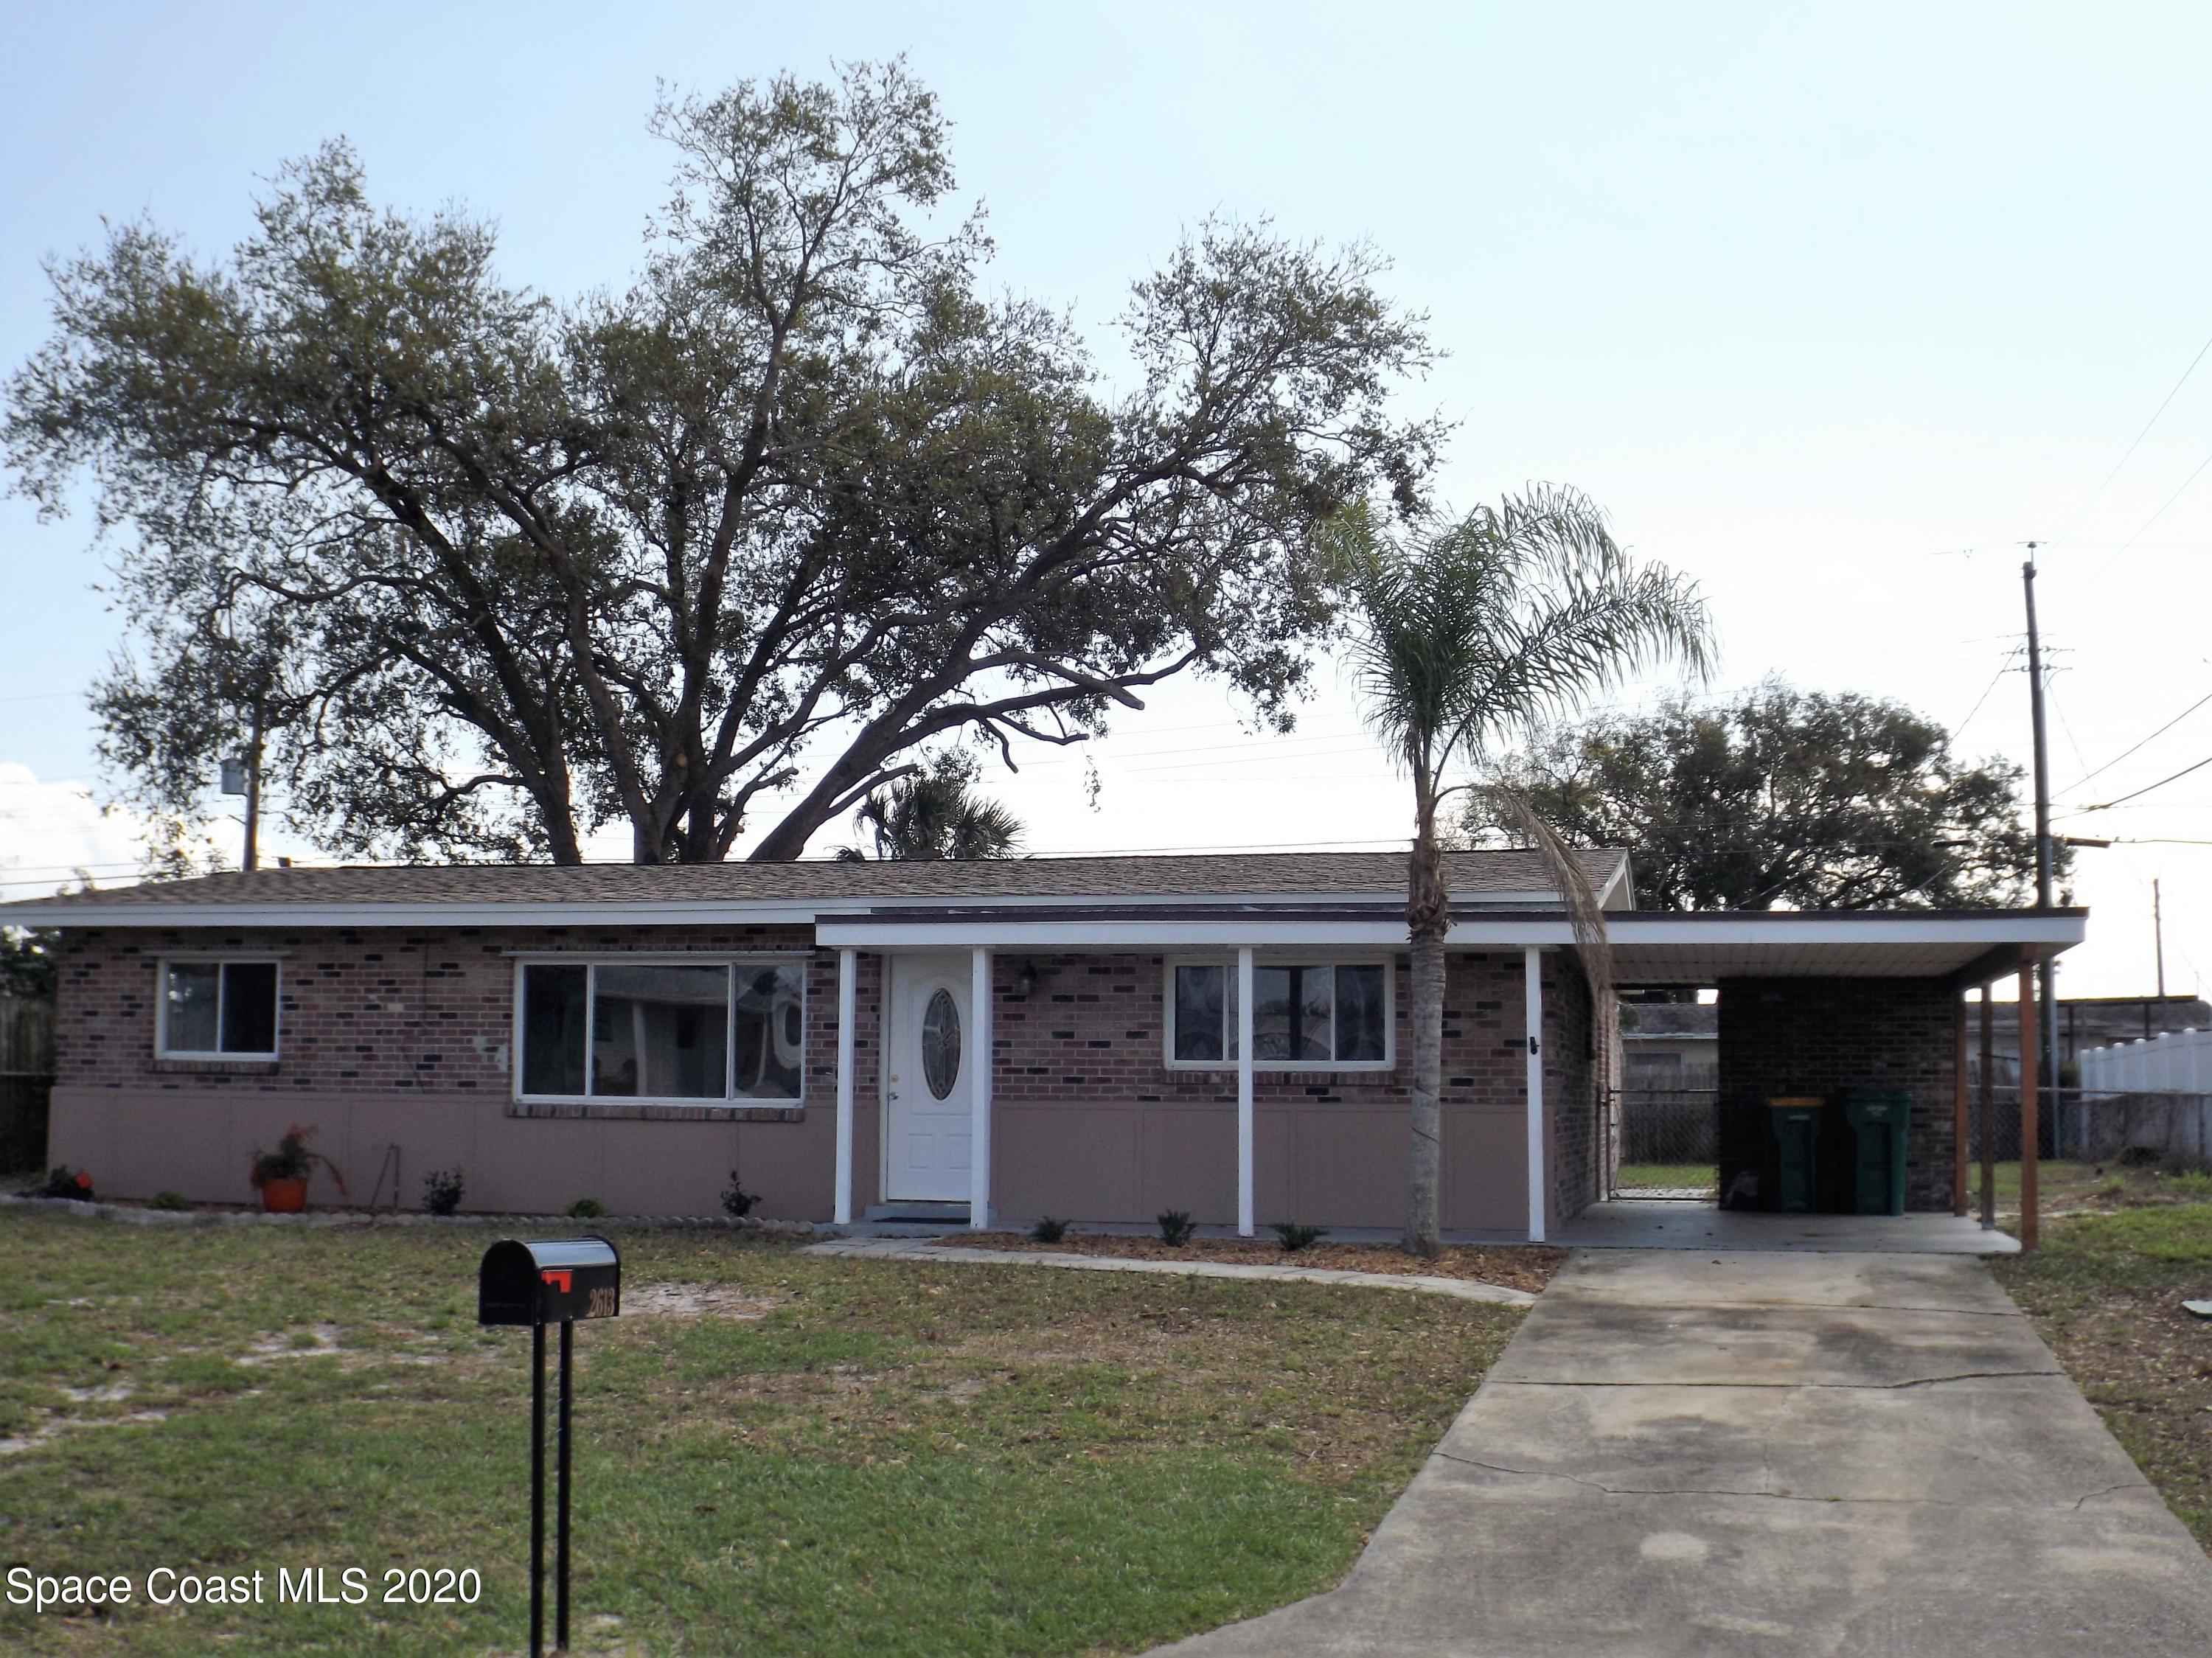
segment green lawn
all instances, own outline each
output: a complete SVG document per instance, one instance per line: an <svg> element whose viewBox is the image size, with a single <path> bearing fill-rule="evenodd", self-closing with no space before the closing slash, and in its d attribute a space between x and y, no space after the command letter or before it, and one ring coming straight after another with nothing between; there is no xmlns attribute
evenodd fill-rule
<svg viewBox="0 0 2212 1658"><path fill-rule="evenodd" d="M1514 1312L1425 1296L1332 1287L817 1259L715 1233L624 1236L626 1315L579 1330L577 1608L623 1621L592 1625L584 1649L772 1654L1092 1654L1133 1650L1315 1592L1337 1578L1511 1332ZM0 1648L34 1651L353 1651L374 1640L414 1653L515 1649L526 1637L526 1333L473 1325L477 1229L146 1229L0 1212L0 1435L35 1442L0 1457L0 1563L45 1572L249 1571L304 1566L476 1568L487 1587L476 1607L130 1607L111 1620L0 1608Z"/></svg>
<svg viewBox="0 0 2212 1658"><path fill-rule="evenodd" d="M1717 1165L1711 1163L1623 1163L1618 1168L1617 1187L1623 1191L1659 1188L1687 1189L1714 1189L1718 1182Z"/></svg>
<svg viewBox="0 0 2212 1658"><path fill-rule="evenodd" d="M2185 1298L2212 1298L2212 1203L2196 1196L2197 1182L2149 1176L2141 1183L2163 1196L2102 1213L2084 1212L2054 1219L2045 1229L2039 1253L1992 1261L1992 1271L2034 1318L2044 1337L2127 1450L2208 1550L2212 1552L2212 1322L2196 1320L2179 1307ZM2125 1203L2138 1183L2132 1176L2109 1200Z"/></svg>

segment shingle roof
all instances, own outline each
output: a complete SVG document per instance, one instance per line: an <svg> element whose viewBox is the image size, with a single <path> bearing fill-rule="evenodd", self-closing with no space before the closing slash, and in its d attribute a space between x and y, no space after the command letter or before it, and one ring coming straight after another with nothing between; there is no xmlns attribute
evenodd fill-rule
<svg viewBox="0 0 2212 1658"><path fill-rule="evenodd" d="M33 905L52 913L82 906L299 905L791 902L833 904L895 898L1063 900L1390 895L1405 888L1407 855L1401 853L1310 853L1044 858L961 862L832 861L664 865L636 865L368 866L267 869L103 890L0 905L0 915ZM1508 850L1446 853L1448 886L1460 896L1548 893L1553 889L1537 853ZM1604 849L1577 854L1600 892L1613 878L1625 854Z"/></svg>
<svg viewBox="0 0 2212 1658"><path fill-rule="evenodd" d="M1718 1007L1714 1004L1658 1004L1645 1002L1624 1010L1622 1034L1625 1039L1692 1036L1711 1036L1717 1035Z"/></svg>

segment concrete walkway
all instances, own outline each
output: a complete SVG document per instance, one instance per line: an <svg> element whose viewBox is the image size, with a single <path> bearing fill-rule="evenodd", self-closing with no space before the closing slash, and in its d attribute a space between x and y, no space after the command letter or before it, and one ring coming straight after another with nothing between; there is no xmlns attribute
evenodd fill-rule
<svg viewBox="0 0 2212 1658"><path fill-rule="evenodd" d="M1797 1214L1720 1209L1709 1202L1621 1198L1592 1205L1554 1231L1551 1242L1577 1248L1679 1248L1699 1250L1826 1251L1987 1255L2017 1254L2019 1241L2002 1231L1983 1230L1972 1218L1919 1212L1899 1216Z"/></svg>
<svg viewBox="0 0 2212 1658"><path fill-rule="evenodd" d="M1679 1250L1582 1253L1557 1278L1338 1590L1164 1649L1186 1658L1316 1658L1349 1655L1606 1658L1611 1655L1944 1654L1944 1658L2188 1655L2212 1652L2212 1564L2141 1476L2018 1311L1976 1261L1939 1255L1698 1253Z"/></svg>
<svg viewBox="0 0 2212 1658"><path fill-rule="evenodd" d="M853 1258L884 1259L942 1264L990 1264L1273 1282L1310 1282L1416 1291L1496 1304L1526 1306L1538 1298L1527 1291L1479 1280L1448 1277L1192 1260L1184 1261L1035 1250L994 1250L906 1238L846 1239L805 1246L800 1253Z"/></svg>

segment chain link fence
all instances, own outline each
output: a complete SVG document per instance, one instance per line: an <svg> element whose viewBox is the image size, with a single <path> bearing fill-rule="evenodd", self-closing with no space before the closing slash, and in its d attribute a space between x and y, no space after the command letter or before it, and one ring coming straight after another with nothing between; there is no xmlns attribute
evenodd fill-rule
<svg viewBox="0 0 2212 1658"><path fill-rule="evenodd" d="M2038 1156L2047 1160L2154 1166L2174 1171L2212 1170L2212 1095L2168 1091L2123 1091L2067 1087L2039 1090ZM1973 1163L1981 1161L1985 1136L1996 1163L2017 1163L2022 1151L2021 1096L2017 1087L2007 1083L1993 1088L1986 1120L1978 1086L1969 1090L1969 1157Z"/></svg>
<svg viewBox="0 0 2212 1658"><path fill-rule="evenodd" d="M1617 1089L1609 1094L1609 1128L1616 1140L1618 1154L1609 1196L1662 1197L1711 1202L1717 1193L1719 1134L1717 1089L1708 1086Z"/></svg>

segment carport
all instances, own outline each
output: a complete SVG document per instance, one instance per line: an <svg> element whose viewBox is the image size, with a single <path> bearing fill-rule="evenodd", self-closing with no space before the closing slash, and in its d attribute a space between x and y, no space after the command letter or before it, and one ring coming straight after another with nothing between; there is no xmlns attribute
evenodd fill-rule
<svg viewBox="0 0 2212 1658"><path fill-rule="evenodd" d="M2022 1114L2022 1243L2033 1248L2039 1221L2036 1172L2036 1011L2029 984L2035 964L2081 942L2087 913L2076 908L2033 910L1927 912L1616 912L1607 915L1614 982L1622 988L1718 988L1719 1190L1723 1206L1772 1206L1760 1178L1767 1157L1767 1101L1782 1096L1832 1098L1856 1089L1907 1090L1913 1099L1905 1157L1905 1207L1910 1212L1967 1214L1970 1090L1968 1086L1969 992L1979 996L1983 1023L1990 1018L1990 989L2004 979L2018 983Z"/></svg>

